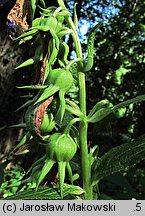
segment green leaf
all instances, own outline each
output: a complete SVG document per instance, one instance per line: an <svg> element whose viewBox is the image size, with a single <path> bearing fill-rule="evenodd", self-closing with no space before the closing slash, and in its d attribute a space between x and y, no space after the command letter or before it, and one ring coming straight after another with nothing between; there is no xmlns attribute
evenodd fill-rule
<svg viewBox="0 0 145 216"><path fill-rule="evenodd" d="M88 122L94 123L97 122L101 121L103 119L112 113L116 111L121 108L125 107L131 104L140 102L145 100L145 95L142 95L138 96L132 99L127 100L118 104L111 108L104 108L100 109L97 111L92 115L89 116L91 116L90 119L88 115ZM97 108L93 108L94 110Z"/></svg>
<svg viewBox="0 0 145 216"><path fill-rule="evenodd" d="M16 38L15 40L18 40L23 38L27 38L29 36L33 36L39 31L37 29L33 29L31 30L30 30Z"/></svg>
<svg viewBox="0 0 145 216"><path fill-rule="evenodd" d="M90 32L88 37L87 48L88 53L87 57L87 59L88 57L87 62L83 70L85 72L89 71L92 67L93 65L94 59L93 61L94 50L94 46L95 36L96 32L100 26L103 22L104 21L100 21L97 25L92 28Z"/></svg>
<svg viewBox="0 0 145 216"><path fill-rule="evenodd" d="M73 174L72 169L69 162L68 161L66 168L69 175L69 178L72 185L73 183Z"/></svg>
<svg viewBox="0 0 145 216"><path fill-rule="evenodd" d="M49 65L53 65L56 59L58 52L58 51L55 45L56 42L54 38L50 39L48 50L49 52L49 61L48 59Z"/></svg>
<svg viewBox="0 0 145 216"><path fill-rule="evenodd" d="M37 96L35 97L31 100L29 100L21 106L14 112L16 112L22 109L31 105L35 102L36 102L36 98L39 96L35 95Z"/></svg>
<svg viewBox="0 0 145 216"><path fill-rule="evenodd" d="M76 9L76 7L78 3L75 3L74 8L74 23L77 30L78 28L78 19Z"/></svg>
<svg viewBox="0 0 145 216"><path fill-rule="evenodd" d="M67 60L69 52L69 47L65 42L61 42L60 45L58 56L58 60L59 64L61 67L66 67L64 66L68 64L68 60Z"/></svg>
<svg viewBox="0 0 145 216"><path fill-rule="evenodd" d="M55 163L55 161L48 159L46 159L46 161L42 169L42 171L37 182L37 185L36 189L38 189L38 187L42 181L43 181L45 177L49 172Z"/></svg>
<svg viewBox="0 0 145 216"><path fill-rule="evenodd" d="M141 95L139 96L138 96L132 99L127 100L116 105L112 108L114 110L112 111L117 111L119 109L127 106L131 104L137 103L145 100L145 95Z"/></svg>
<svg viewBox="0 0 145 216"><path fill-rule="evenodd" d="M125 171L129 168L135 165L145 158L145 135L143 135L138 138L134 140L129 142L113 148L106 153L106 154L102 156L98 162L96 160L95 163L98 163L97 167L94 171L93 169L93 175L92 177L93 181L98 181L103 178L117 172Z"/></svg>
<svg viewBox="0 0 145 216"><path fill-rule="evenodd" d="M90 118L94 113L102 108L109 108L110 106L114 106L109 102L111 101L104 99L106 100L102 100L96 103L89 113L88 118Z"/></svg>
<svg viewBox="0 0 145 216"><path fill-rule="evenodd" d="M35 103L36 104L45 100L57 92L59 89L57 86L50 85L48 88L44 89L43 93L41 95Z"/></svg>
<svg viewBox="0 0 145 216"><path fill-rule="evenodd" d="M65 99L66 103L66 110L73 114L77 116L81 116L82 115L82 111L81 113L80 109L76 103L68 99Z"/></svg>
<svg viewBox="0 0 145 216"><path fill-rule="evenodd" d="M46 9L42 8L39 6L39 8L43 11L42 15L45 16L49 16L49 17L53 15L54 11L58 8L54 6L51 6Z"/></svg>
<svg viewBox="0 0 145 216"><path fill-rule="evenodd" d="M45 69L43 83L45 82L48 76L52 66L56 60L57 59L58 51L55 45L55 41L56 42L54 38L51 38L49 42L48 51L48 58Z"/></svg>
<svg viewBox="0 0 145 216"><path fill-rule="evenodd" d="M57 20L56 18L51 16L52 17L38 18L33 21L32 26L30 29L31 30L36 29L42 31L48 31L50 30L55 31L57 28Z"/></svg>
<svg viewBox="0 0 145 216"><path fill-rule="evenodd" d="M26 149L20 152L14 154L16 155L23 155L29 153L29 149Z"/></svg>
<svg viewBox="0 0 145 216"><path fill-rule="evenodd" d="M31 0L32 13L33 18L35 13L37 0Z"/></svg>
<svg viewBox="0 0 145 216"><path fill-rule="evenodd" d="M40 24L44 26L48 26L50 30L51 30L55 31L57 28L57 23L58 23L56 18L52 16L50 17L41 19L41 23Z"/></svg>
<svg viewBox="0 0 145 216"><path fill-rule="evenodd" d="M40 1L44 8L46 8L46 5L44 0L40 0Z"/></svg>
<svg viewBox="0 0 145 216"><path fill-rule="evenodd" d="M43 46L41 42L40 40L40 43L37 43L33 45L36 47L35 54L33 58L35 62L38 62L42 60L43 56Z"/></svg>
<svg viewBox="0 0 145 216"><path fill-rule="evenodd" d="M103 119L113 112L110 108L103 108L99 110L93 115L89 118L88 117L88 122L94 123L97 122L101 121Z"/></svg>
<svg viewBox="0 0 145 216"><path fill-rule="evenodd" d="M43 164L46 159L46 155L43 155L43 156L35 160L34 161L30 168L28 169L27 174L35 167L39 164Z"/></svg>
<svg viewBox="0 0 145 216"><path fill-rule="evenodd" d="M60 161L62 162L58 162L58 170L59 184L60 192L62 199L63 197L63 189L65 177L66 168L66 164L68 163L64 162Z"/></svg>
<svg viewBox="0 0 145 216"><path fill-rule="evenodd" d="M55 41L55 46L58 51L59 49L60 41L57 35L54 30L50 30L50 32Z"/></svg>
<svg viewBox="0 0 145 216"><path fill-rule="evenodd" d="M33 37L31 34L30 36L28 36L24 38L21 40L20 39L19 45L20 45L26 42L27 41L31 40Z"/></svg>
<svg viewBox="0 0 145 216"><path fill-rule="evenodd" d="M28 86L17 86L17 88L22 89L34 89L32 90L37 89L45 89L49 86L47 85L32 85Z"/></svg>
<svg viewBox="0 0 145 216"><path fill-rule="evenodd" d="M31 135L28 131L22 138L21 140L16 146L13 151L14 151L19 148L26 144L30 139L31 137Z"/></svg>
<svg viewBox="0 0 145 216"><path fill-rule="evenodd" d="M66 107L65 101L65 97L63 96L65 96L65 92L60 90L59 93L59 105L58 110L56 114L55 118L58 124L60 124L58 123L62 124L62 122L64 115Z"/></svg>
<svg viewBox="0 0 145 216"><path fill-rule="evenodd" d="M67 10L63 9L65 10L59 12L57 15L57 16L61 17L59 16L67 17L67 18L71 16L71 13Z"/></svg>
<svg viewBox="0 0 145 216"><path fill-rule="evenodd" d="M79 118L82 114L80 110L77 110L68 105L67 104L65 109L72 114L78 116Z"/></svg>
<svg viewBox="0 0 145 216"><path fill-rule="evenodd" d="M62 27L58 33L59 34L57 34L59 38L61 38L66 35L71 33L72 31L72 30L66 27Z"/></svg>
<svg viewBox="0 0 145 216"><path fill-rule="evenodd" d="M35 27L39 25L40 23L41 18L37 18L33 20L32 23L32 27Z"/></svg>
<svg viewBox="0 0 145 216"><path fill-rule="evenodd" d="M6 199L9 200L17 200L21 199L26 200L34 200L38 199L43 200L55 200L62 199L59 192L58 191L58 185L52 185L52 187L39 187L37 191L36 191L33 189L26 190L18 193L12 196L7 197ZM63 197L65 197L69 195L76 195L76 196L80 195L84 193L84 191L81 187L72 185L64 184L63 189Z"/></svg>
<svg viewBox="0 0 145 216"><path fill-rule="evenodd" d="M29 66L33 64L34 64L34 60L35 59L31 58L27 60L21 64L17 67L15 68L16 70L23 67Z"/></svg>
<svg viewBox="0 0 145 216"><path fill-rule="evenodd" d="M29 100L21 106L14 112L16 112L26 107L33 105L37 100L39 96L39 93L40 95L42 90L40 90L40 92L34 96L35 97L31 100Z"/></svg>
<svg viewBox="0 0 145 216"><path fill-rule="evenodd" d="M49 26L41 26L37 25L39 26L31 27L30 30L38 30L36 31L40 30L38 31L44 31L45 32L50 30Z"/></svg>

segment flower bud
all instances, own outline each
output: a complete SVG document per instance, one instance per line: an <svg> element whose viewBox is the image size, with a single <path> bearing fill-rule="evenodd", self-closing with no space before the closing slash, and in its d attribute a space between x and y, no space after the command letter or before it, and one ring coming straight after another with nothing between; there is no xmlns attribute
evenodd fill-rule
<svg viewBox="0 0 145 216"><path fill-rule="evenodd" d="M48 157L52 160L56 161L57 162L67 162L71 160L74 156L76 152L77 148L77 146L75 142L73 140L70 135L66 134L56 133L49 137L50 142L48 144L46 148L46 153Z"/></svg>

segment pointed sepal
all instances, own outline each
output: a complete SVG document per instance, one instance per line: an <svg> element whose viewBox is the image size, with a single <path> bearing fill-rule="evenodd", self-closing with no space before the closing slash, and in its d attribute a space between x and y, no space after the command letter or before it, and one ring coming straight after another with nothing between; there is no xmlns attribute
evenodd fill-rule
<svg viewBox="0 0 145 216"><path fill-rule="evenodd" d="M66 165L68 163L64 162L58 162L58 170L59 182L60 194L62 199L63 197L63 189L65 177L66 167Z"/></svg>
<svg viewBox="0 0 145 216"><path fill-rule="evenodd" d="M34 60L35 59L31 58L27 60L15 68L16 70L23 67L29 66L33 64L34 64Z"/></svg>
<svg viewBox="0 0 145 216"><path fill-rule="evenodd" d="M35 103L36 104L43 101L47 99L58 91L60 89L58 87L54 85L50 85L48 88L44 89L43 93L41 95Z"/></svg>
<svg viewBox="0 0 145 216"><path fill-rule="evenodd" d="M43 167L40 175L37 181L36 186L36 190L37 190L41 182L43 181L45 177L49 172L55 163L55 161L48 159L46 159L46 161Z"/></svg>

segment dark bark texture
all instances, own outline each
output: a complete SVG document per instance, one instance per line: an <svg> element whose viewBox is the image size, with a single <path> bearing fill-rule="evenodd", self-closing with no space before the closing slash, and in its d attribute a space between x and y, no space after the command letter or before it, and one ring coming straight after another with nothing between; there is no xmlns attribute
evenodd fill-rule
<svg viewBox="0 0 145 216"><path fill-rule="evenodd" d="M22 47L18 47L16 42L14 42L12 38L20 34L20 31L23 32L28 28L25 15L25 22L22 22L23 11L20 11L21 7L20 2L24 2L26 1L4 0L0 0L0 149L2 153L8 152L15 144L17 139L19 139L19 129L13 129L8 126L19 123L23 113L17 112L14 111L21 105L20 94L19 90L15 87L21 82L24 76L20 71L15 71L15 67L22 62L23 57L25 52ZM11 9L14 8L14 10Z"/></svg>

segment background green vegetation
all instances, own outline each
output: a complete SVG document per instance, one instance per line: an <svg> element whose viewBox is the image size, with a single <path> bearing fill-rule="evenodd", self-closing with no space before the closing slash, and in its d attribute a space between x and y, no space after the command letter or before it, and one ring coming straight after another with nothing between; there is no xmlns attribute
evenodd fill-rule
<svg viewBox="0 0 145 216"><path fill-rule="evenodd" d="M145 55L144 51L145 43L145 1L141 0L106 0L82 1L78 0L77 11L79 19L79 32L84 52L86 49L86 37L89 30L96 23L101 20L104 21L96 35L95 42L95 46L94 65L87 77L87 105L89 111L95 103L103 99L108 99L114 106L118 103L145 93L145 89L144 85L145 81ZM92 146L99 145L100 151L100 156L107 152L110 148L117 146L141 135L145 134L145 101L119 110L116 114L117 118L111 117L109 123L110 124L102 125L97 124L89 127L89 136L88 143ZM145 199L145 163L143 160L141 163L132 168L128 171L121 174L114 174L104 179L99 183L100 191L100 195L99 199L130 199L134 198L139 199ZM1 188L5 185L7 180L11 182L17 180L24 175L23 173L27 164L23 165L26 158L19 163L15 162L12 166L10 172L4 171L4 183L2 183ZM13 194L17 191L18 188L11 188L13 189L0 190L2 197ZM72 12L75 1L67 1L67 5L71 12ZM67 38L70 48L72 43L71 38ZM76 100L75 90L71 94ZM73 54L69 58L73 58ZM26 188L25 186L22 190Z"/></svg>

